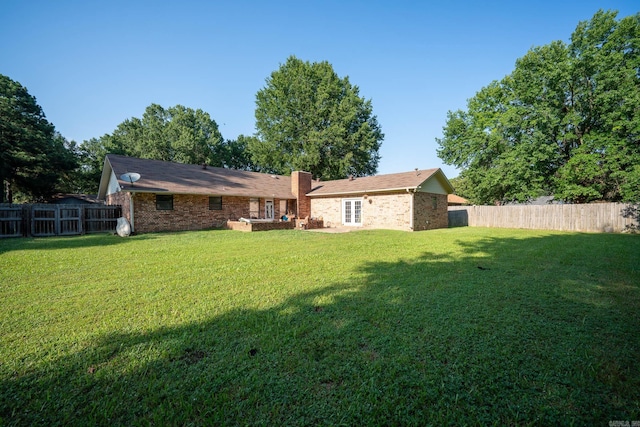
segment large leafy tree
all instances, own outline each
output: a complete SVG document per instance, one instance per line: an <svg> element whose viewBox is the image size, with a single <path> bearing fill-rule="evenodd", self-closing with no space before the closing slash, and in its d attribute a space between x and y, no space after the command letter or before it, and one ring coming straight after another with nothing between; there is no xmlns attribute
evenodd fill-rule
<svg viewBox="0 0 640 427"><path fill-rule="evenodd" d="M122 150L116 149L110 145L110 138L108 134L98 138L93 138L84 141L78 146L76 151L80 165L75 174L75 185L79 193L93 194L97 193L105 156L110 153L117 154L127 154Z"/></svg>
<svg viewBox="0 0 640 427"><path fill-rule="evenodd" d="M200 109L196 110L179 105L165 109L157 104L151 104L146 109L141 119L137 118L128 119L121 123L112 134L108 136L105 145L115 151L138 157L194 164L206 163L215 166L222 166L221 153L223 141L216 122L205 112Z"/></svg>
<svg viewBox="0 0 640 427"><path fill-rule="evenodd" d="M640 199L640 13L616 21L616 13L599 11L590 21L579 23L568 44L558 41L532 49L517 61L513 72L500 81L494 81L469 100L466 111L449 112L442 138L438 139L440 157L447 163L461 168L460 185L464 196L476 203L490 203L515 200L526 201L541 195L552 195L568 201L585 202L597 200L618 201L636 201Z"/></svg>
<svg viewBox="0 0 640 427"><path fill-rule="evenodd" d="M42 109L37 103L35 98L19 83L0 73L0 180L2 187L0 202L13 202L14 193L21 194L25 200L37 200L47 198L59 188L61 179L69 174L77 165L75 156L69 148L65 139L55 131L54 127L46 118Z"/></svg>
<svg viewBox="0 0 640 427"><path fill-rule="evenodd" d="M127 155L136 157L192 164L207 164L213 166L224 166L230 149L223 139L216 122L206 112L178 105L166 109L157 104L152 104L146 108L142 118L133 117L122 122L111 134L85 141L78 147L82 163L81 187L86 191L95 192L98 186L105 155L109 153Z"/></svg>
<svg viewBox="0 0 640 427"><path fill-rule="evenodd" d="M384 136L376 117L372 113L372 102L359 97L359 88L350 83L348 77L340 78L328 62L309 63L292 56L266 80L266 86L256 94L256 137L248 140L248 145L254 163L264 170L288 175L292 170L304 170L312 173L315 178L332 179L343 178L349 175L359 176L370 175L376 172L380 157L378 152Z"/></svg>
<svg viewBox="0 0 640 427"><path fill-rule="evenodd" d="M237 139L233 140L225 140L222 149L222 158L224 167L232 169L255 171L261 171L261 168L253 163L249 150L250 142L256 138L252 136L239 135Z"/></svg>

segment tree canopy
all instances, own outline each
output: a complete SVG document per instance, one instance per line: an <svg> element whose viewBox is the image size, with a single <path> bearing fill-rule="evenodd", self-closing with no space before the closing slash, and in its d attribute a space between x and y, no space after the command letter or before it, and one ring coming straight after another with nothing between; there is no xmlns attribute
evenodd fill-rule
<svg viewBox="0 0 640 427"><path fill-rule="evenodd" d="M215 121L207 113L200 109L196 110L179 105L165 109L157 104L151 104L146 108L142 118L133 117L124 121L110 134L84 141L78 149L83 167L80 180L82 189L88 192L95 192L99 182L105 155L111 153L136 157L192 164L207 164L211 166L251 169L252 166L245 151L246 141L241 138L237 140L224 140Z"/></svg>
<svg viewBox="0 0 640 427"><path fill-rule="evenodd" d="M372 102L359 97L359 88L350 84L348 77L340 78L328 62L309 63L292 56L266 80L266 86L256 94L256 137L247 140L253 162L263 170L287 175L293 170L304 170L312 173L314 178L333 179L343 178L349 175L360 176L375 174L380 157L378 151L384 137L376 117L372 113Z"/></svg>
<svg viewBox="0 0 640 427"><path fill-rule="evenodd" d="M76 159L63 137L55 131L54 126L47 120L43 111L36 101L21 84L0 73L0 180L2 187L0 202L13 202L14 193L20 193L26 200L37 200L45 198L54 193L60 185L61 180L77 167Z"/></svg>
<svg viewBox="0 0 640 427"><path fill-rule="evenodd" d="M526 201L541 195L554 195L558 199L576 202L603 201L640 201L640 13L616 21L617 12L598 11L590 21L579 23L568 44L558 41L532 49L516 62L514 71L500 81L495 81L480 90L468 103L466 111L449 112L442 138L437 139L439 146L438 154L445 163L460 168L458 193L477 203L492 203L500 201Z"/></svg>
<svg viewBox="0 0 640 427"><path fill-rule="evenodd" d="M157 104L152 104L146 108L142 118L129 118L119 125L112 134L103 137L105 147L110 148L111 152L124 154L137 157L193 164L199 164L206 163L213 166L223 166L220 154L223 141L216 122L205 112L200 109L196 110L179 105L165 109Z"/></svg>
<svg viewBox="0 0 640 427"><path fill-rule="evenodd" d="M222 149L223 166L231 169L255 171L262 171L261 167L253 162L249 150L250 142L256 138L252 136L239 135L236 140L225 140Z"/></svg>

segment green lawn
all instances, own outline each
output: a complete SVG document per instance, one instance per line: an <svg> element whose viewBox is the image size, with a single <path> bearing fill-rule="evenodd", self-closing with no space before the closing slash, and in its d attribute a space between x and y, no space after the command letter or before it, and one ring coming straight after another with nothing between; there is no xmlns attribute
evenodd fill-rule
<svg viewBox="0 0 640 427"><path fill-rule="evenodd" d="M468 228L421 232L363 231L335 235L295 231L251 233L216 231L140 235L124 239L108 235L61 238L0 240L0 425L236 425L428 425L605 425L614 420L640 420L640 236Z"/></svg>

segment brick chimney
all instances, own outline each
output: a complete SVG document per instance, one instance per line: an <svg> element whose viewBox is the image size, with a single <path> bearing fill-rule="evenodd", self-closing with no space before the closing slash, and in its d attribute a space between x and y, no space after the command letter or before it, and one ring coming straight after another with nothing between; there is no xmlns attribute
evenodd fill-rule
<svg viewBox="0 0 640 427"><path fill-rule="evenodd" d="M312 174L308 172L298 171L294 171L291 175L292 194L296 197L297 205L297 218L304 218L311 215L310 204L310 198L305 195L310 192L312 187Z"/></svg>

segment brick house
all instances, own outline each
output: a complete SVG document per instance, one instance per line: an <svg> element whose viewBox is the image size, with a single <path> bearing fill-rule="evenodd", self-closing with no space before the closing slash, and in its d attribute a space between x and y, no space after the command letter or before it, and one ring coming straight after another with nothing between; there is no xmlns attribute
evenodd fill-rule
<svg viewBox="0 0 640 427"><path fill-rule="evenodd" d="M409 172L354 178L323 182L316 182L312 191L307 194L311 202L311 211L314 216L322 217L326 226L342 225L414 231L448 227L447 195L453 192L451 184L440 169L429 169Z"/></svg>
<svg viewBox="0 0 640 427"><path fill-rule="evenodd" d="M292 228L304 223L305 227L321 226L346 226L395 229L411 231L447 227L447 195L454 191L441 169L418 170L411 172L321 182L312 180L310 172L295 171L288 176L135 158L110 154L105 159L98 196L108 204L121 205L133 231L140 233L162 231L196 230L217 227L251 230L251 223L262 222L262 229ZM132 183L123 178L123 173L139 173L140 179ZM284 214L295 221L280 222Z"/></svg>

